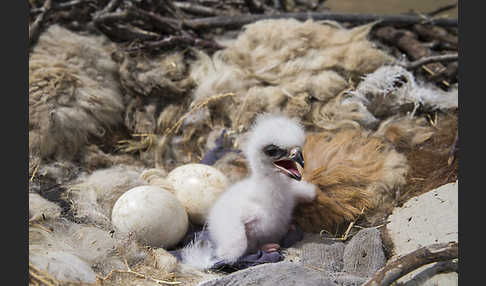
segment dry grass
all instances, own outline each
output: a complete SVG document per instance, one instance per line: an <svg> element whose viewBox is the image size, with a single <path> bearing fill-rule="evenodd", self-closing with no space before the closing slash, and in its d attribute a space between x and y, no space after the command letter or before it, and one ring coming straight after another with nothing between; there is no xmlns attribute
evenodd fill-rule
<svg viewBox="0 0 486 286"><path fill-rule="evenodd" d="M83 282L71 281L59 281L53 276L47 272L37 267L29 261L29 286L64 286L87 285L97 285Z"/></svg>
<svg viewBox="0 0 486 286"><path fill-rule="evenodd" d="M232 97L236 95L235 93L225 93L223 94L219 94L208 97L194 105L191 109L180 118L179 119L171 128L165 131L165 135L170 135L178 131L180 127L186 118L192 114L193 112L202 108L215 101L217 101L223 98L230 97Z"/></svg>

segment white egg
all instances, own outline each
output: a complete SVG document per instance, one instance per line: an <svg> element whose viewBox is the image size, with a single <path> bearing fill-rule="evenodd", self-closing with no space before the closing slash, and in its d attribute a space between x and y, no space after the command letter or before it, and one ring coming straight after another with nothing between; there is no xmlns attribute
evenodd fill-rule
<svg viewBox="0 0 486 286"><path fill-rule="evenodd" d="M225 191L229 184L227 177L219 170L211 166L202 164L193 163L180 166L171 171L167 176L167 180L173 187L176 196L186 209L190 219L194 224L203 225L206 221L207 216L211 207L219 196Z"/></svg>
<svg viewBox="0 0 486 286"><path fill-rule="evenodd" d="M116 202L112 211L112 222L116 229L121 232L126 234L134 231L136 239L145 244L156 247L170 248L175 245L182 239L186 232L188 227L188 216L183 206L175 196L166 190L156 186L138 186L124 193Z"/></svg>

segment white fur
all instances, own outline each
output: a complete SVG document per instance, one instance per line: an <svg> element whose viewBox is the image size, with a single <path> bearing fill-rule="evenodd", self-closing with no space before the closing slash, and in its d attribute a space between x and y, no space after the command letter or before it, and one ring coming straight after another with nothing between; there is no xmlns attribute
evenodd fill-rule
<svg viewBox="0 0 486 286"><path fill-rule="evenodd" d="M458 108L458 93L457 89L453 89L449 92L443 91L432 85L428 85L421 82L417 82L412 73L398 65L384 65L373 72L364 76L362 80L355 91L349 93L353 95L347 99L346 102L362 102L369 110L375 116L375 109L378 105L382 110L385 105L390 116L402 105L409 103L413 103L416 109L421 105L427 108L444 110ZM402 84L397 86L396 82L401 82Z"/></svg>
<svg viewBox="0 0 486 286"><path fill-rule="evenodd" d="M196 236L193 241L192 241L185 247L183 249L181 253L182 260L188 265L197 269L208 269L219 260L213 255L214 251L213 252L214 247L211 241L205 241L201 240Z"/></svg>
<svg viewBox="0 0 486 286"><path fill-rule="evenodd" d="M307 182L294 180L279 172L272 164L272 160L263 154L262 149L266 144L274 144L284 148L289 148L303 145L305 140L305 133L298 123L283 116L269 115L261 115L250 132L248 140L244 148L244 152L247 157L252 174L247 178L235 184L222 194L213 206L208 217L208 228L210 237L214 245L202 252L201 247L197 247L197 241L186 249L186 257L183 262L187 264L208 266L203 262L222 260L228 263L234 262L240 257L246 253L255 251L265 243L278 243L288 230L292 212L297 202L301 200L313 200L315 196L315 186ZM209 255L215 255L214 260L209 260Z"/></svg>

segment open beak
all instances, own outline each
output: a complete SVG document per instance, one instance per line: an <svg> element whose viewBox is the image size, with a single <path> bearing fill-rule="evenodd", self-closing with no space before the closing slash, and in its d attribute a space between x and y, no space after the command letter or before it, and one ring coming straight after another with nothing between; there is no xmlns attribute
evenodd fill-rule
<svg viewBox="0 0 486 286"><path fill-rule="evenodd" d="M303 170L304 166L304 161L302 153L300 147L297 147L292 149L287 157L274 161L273 163L279 170L293 179L300 181L302 178L302 174L301 170Z"/></svg>

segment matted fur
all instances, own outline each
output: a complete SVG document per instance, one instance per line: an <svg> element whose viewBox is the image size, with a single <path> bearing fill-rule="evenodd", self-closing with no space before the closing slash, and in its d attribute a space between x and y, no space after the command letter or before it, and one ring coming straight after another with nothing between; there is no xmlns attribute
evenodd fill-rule
<svg viewBox="0 0 486 286"><path fill-rule="evenodd" d="M112 129L122 122L124 104L117 79L117 66L110 56L110 51L114 48L104 36L84 36L70 31L57 25L51 25L40 37L29 58L29 152L45 157L53 155L70 158L77 154L89 141L90 137L97 138L103 138Z"/></svg>
<svg viewBox="0 0 486 286"><path fill-rule="evenodd" d="M120 70L120 81L122 86L126 91L143 96L165 97L166 99L175 98L184 94L191 84L191 80L186 78L185 74L187 67L185 62L183 53L178 52L174 53L163 53L155 57L141 56L134 57L126 54L120 61L119 72Z"/></svg>
<svg viewBox="0 0 486 286"><path fill-rule="evenodd" d="M109 168L97 170L90 174L82 174L73 182L68 185L68 198L73 204L73 210L76 217L90 223L108 228L111 227L111 214L112 208L118 198L124 193L134 187L146 184L146 182L140 177L143 169L139 167L124 165L116 165Z"/></svg>
<svg viewBox="0 0 486 286"><path fill-rule="evenodd" d="M314 102L312 105L312 109L311 114L313 123L319 127L328 130L336 130L345 127L360 128L361 126L371 128L378 124L379 120L372 114L368 110L362 102L354 100L349 100L346 93L343 92L327 102Z"/></svg>
<svg viewBox="0 0 486 286"><path fill-rule="evenodd" d="M405 178L408 168L406 158L394 150L392 145L377 137L372 137L366 132L356 129L343 129L336 132L323 132L308 135L303 150L305 165L303 179L318 186L317 197L314 202L300 205L296 210L295 217L297 222L305 231L318 232L323 229L333 233L343 223L353 221L364 211L364 213L383 204L391 204L394 197L394 190L405 183Z"/></svg>
<svg viewBox="0 0 486 286"><path fill-rule="evenodd" d="M42 219L51 218L58 218L61 212L61 208L56 204L47 200L36 193L29 193L29 221L34 221Z"/></svg>
<svg viewBox="0 0 486 286"><path fill-rule="evenodd" d="M400 66L396 65L384 65L373 72L365 75L355 90L350 92L351 96L349 100L363 103L372 114L377 117L383 118L397 114L402 109L407 109L405 105L412 105L409 109L413 114L419 106L429 110L441 110L454 109L458 107L458 93L457 89L452 88L451 91L446 92L430 84L420 83L416 81L412 73Z"/></svg>
<svg viewBox="0 0 486 286"><path fill-rule="evenodd" d="M381 122L379 127L373 134L378 137L384 138L390 142L399 150L409 149L424 142L433 136L437 129L436 129L423 117L398 116L398 115L389 118Z"/></svg>
<svg viewBox="0 0 486 286"><path fill-rule="evenodd" d="M448 161L450 157L452 147L458 128L458 116L457 112L449 112L447 113L439 113L435 119L435 125L429 125L429 132L433 133L425 140L417 141L411 140L407 142L406 140L401 140L400 148L407 158L410 169L407 175L407 184L402 188L397 201L398 205L405 202L410 198L419 195L448 183L455 182L458 178L459 160L457 151L454 159L449 165ZM408 131L414 130L419 131L415 128Z"/></svg>
<svg viewBox="0 0 486 286"><path fill-rule="evenodd" d="M126 259L128 263L132 265L144 259L147 255L146 250L133 239L127 236L121 235L117 233L112 234L107 230L95 226L76 223L62 218L60 219L43 221L44 227L32 226L29 227L29 258L40 267L45 268L45 261L49 261L50 257L49 253L56 252L58 256L65 257L74 256L82 261L86 262L89 267L100 275L107 275L112 269L126 269L124 261ZM61 266L52 265L46 270L60 274L70 268ZM71 261L67 259L66 264L73 264L72 267L76 269L76 261ZM58 268L53 270L52 266Z"/></svg>
<svg viewBox="0 0 486 286"><path fill-rule="evenodd" d="M224 43L227 47L210 57L202 52L198 52L199 58L191 67L191 76L198 85L194 93L194 105L213 95L231 92L237 93L235 97L225 99L210 106L211 120L218 118L225 124L239 131L246 130L258 113L283 111L288 116L298 116L302 118L311 113L311 99L317 100L323 104L336 96L349 86L348 82L374 70L387 62L392 62L393 58L373 46L367 37L373 23L349 29L342 28L337 25L322 24L309 20L302 22L293 19L262 20L246 26L237 39ZM346 115L339 117L331 117L330 120L339 120Z"/></svg>

